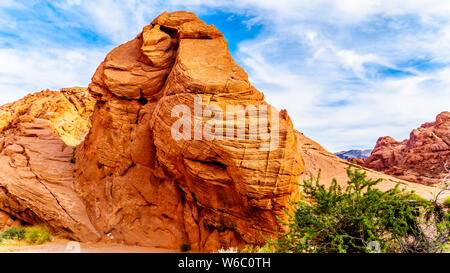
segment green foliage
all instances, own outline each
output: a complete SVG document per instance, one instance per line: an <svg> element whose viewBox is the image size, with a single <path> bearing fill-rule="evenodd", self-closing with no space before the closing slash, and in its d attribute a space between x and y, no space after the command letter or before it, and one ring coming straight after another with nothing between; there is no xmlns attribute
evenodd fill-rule
<svg viewBox="0 0 450 273"><path fill-rule="evenodd" d="M413 200L420 202L427 202L430 201L426 199L421 196L417 195L418 194L411 193L409 197L412 201Z"/></svg>
<svg viewBox="0 0 450 273"><path fill-rule="evenodd" d="M385 192L373 187L383 180L375 180L367 179L366 173L359 169L352 171L350 166L347 170L348 179L347 186L344 190L334 178L329 188L319 184L320 170L317 178L311 177L303 182L303 193L305 201L293 202L297 209L292 213L288 213L288 221L284 224L289 227L289 231L274 241L268 242L279 252L293 252L298 253L311 252L330 253L334 252L343 253L372 252L374 244L379 252L403 252L438 251L442 244L425 234L421 220L434 224L440 231L437 238L444 242L448 242L449 234L448 220L436 213L433 203L405 190L400 190L399 185Z"/></svg>
<svg viewBox="0 0 450 273"><path fill-rule="evenodd" d="M445 207L450 208L450 196L449 196L444 200L443 204Z"/></svg>
<svg viewBox="0 0 450 273"><path fill-rule="evenodd" d="M42 244L46 242L51 241L51 236L47 229L43 227L37 226L30 227L12 227L7 229L0 234L0 242L5 240L16 241L25 241L30 244Z"/></svg>
<svg viewBox="0 0 450 273"><path fill-rule="evenodd" d="M0 234L0 238L4 240L6 239L9 240L22 240L25 238L25 234L26 232L24 228L20 227L11 227L7 229Z"/></svg>
<svg viewBox="0 0 450 273"><path fill-rule="evenodd" d="M239 252L244 253L272 253L276 252L276 250L275 246L269 243L268 243L261 247L256 245L247 245Z"/></svg>
<svg viewBox="0 0 450 273"><path fill-rule="evenodd" d="M43 243L51 241L51 236L47 229L43 227L38 226L34 226L26 229L25 238L26 241L31 244L43 244Z"/></svg>

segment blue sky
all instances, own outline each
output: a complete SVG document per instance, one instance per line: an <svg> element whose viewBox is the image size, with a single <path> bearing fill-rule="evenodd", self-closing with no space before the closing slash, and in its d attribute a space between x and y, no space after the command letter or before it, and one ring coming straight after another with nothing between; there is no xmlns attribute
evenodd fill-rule
<svg viewBox="0 0 450 273"><path fill-rule="evenodd" d="M354 148L372 148L378 137L389 135L401 140L408 137L410 131L425 122L433 120L438 113L450 110L450 2L441 0L366 0L318 0L314 1L294 0L260 1L255 0L227 1L172 0L168 1L112 0L87 1L83 0L40 1L20 1L0 0L0 105L18 99L29 93L48 88L56 90L71 86L87 86L97 66L111 49L135 37L145 25L163 11L187 10L195 12L209 24L215 24L226 36L232 56L247 72L253 85L265 93L267 101L279 108L287 109L297 129L314 139L332 152Z"/></svg>

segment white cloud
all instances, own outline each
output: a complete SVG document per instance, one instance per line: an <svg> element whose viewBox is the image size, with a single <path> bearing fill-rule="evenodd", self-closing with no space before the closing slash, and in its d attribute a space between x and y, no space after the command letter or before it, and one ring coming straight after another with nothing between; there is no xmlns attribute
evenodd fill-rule
<svg viewBox="0 0 450 273"><path fill-rule="evenodd" d="M193 0L150 1L101 0L97 1L68 0L56 5L77 20L72 22L108 38L115 46L131 39L141 31L142 27L163 11L185 10L194 11L200 15L210 13L218 9L226 12L249 15L245 22L249 27L259 23L265 27L255 39L244 39L234 54L238 63L246 69L253 84L265 93L268 101L278 107L287 109L296 127L332 151L354 148L371 148L379 136L390 135L399 139L406 138L411 130L424 122L433 120L436 114L450 108L450 2L446 0L365 0L314 0L289 0L263 1L255 0L207 1ZM109 49L94 48L90 45L85 48L54 49L50 48L14 49L0 49L0 104L22 96L28 92L77 85L87 85L94 71ZM1 1L0 8L11 8L15 5L22 5L12 1ZM389 70L404 72L403 76L397 76ZM425 62L430 68L421 67L420 61ZM35 37L37 41L46 37Z"/></svg>
<svg viewBox="0 0 450 273"><path fill-rule="evenodd" d="M7 0L2 0L0 3L0 8L23 8L23 5L21 3L17 3L17 1Z"/></svg>
<svg viewBox="0 0 450 273"><path fill-rule="evenodd" d="M81 0L68 0L66 1L67 5L74 6L80 5L81 4Z"/></svg>
<svg viewBox="0 0 450 273"><path fill-rule="evenodd" d="M265 7L269 10L276 11L282 10L279 14L275 12L270 30L261 35L267 37L265 42L258 40L241 43L240 52L244 57L239 58L248 71L251 78L260 89L266 93L269 102L286 107L297 128L313 138L330 150L335 151L356 147L363 148L372 148L379 136L390 135L401 140L409 136L410 131L425 122L433 120L438 113L450 109L450 89L447 63L443 68L422 72L416 66L399 67L402 62L424 57L430 57L432 62L449 63L450 42L447 29L450 25L448 20L449 6L446 1L438 1L428 4L418 1L410 1L399 4L383 1L357 1L352 4L336 1L337 5L334 10L332 2L322 6L329 11L314 13L317 3L309 5L304 2L290 3L290 11L284 11L283 4L287 3L281 0L280 7ZM284 52L287 56L294 54L296 50L303 50L310 55L302 58L294 57L284 59L281 64L271 54L273 46L285 46L289 43L289 50ZM401 70L411 74L400 77L370 67L370 65L387 70ZM386 25L371 26L377 15L381 16L381 24L387 19ZM293 14L303 9L303 14L295 18L284 18L283 14ZM358 28L367 27L365 34L353 30ZM370 31L381 37L372 39ZM417 25L410 26L410 19ZM285 84L290 80L294 84Z"/></svg>
<svg viewBox="0 0 450 273"><path fill-rule="evenodd" d="M42 49L38 50L0 49L0 105L19 99L29 93L40 91L48 88L52 90L58 90L61 88L75 86L87 86L97 66L104 58L104 50L69 49L71 50L55 49L44 51Z"/></svg>

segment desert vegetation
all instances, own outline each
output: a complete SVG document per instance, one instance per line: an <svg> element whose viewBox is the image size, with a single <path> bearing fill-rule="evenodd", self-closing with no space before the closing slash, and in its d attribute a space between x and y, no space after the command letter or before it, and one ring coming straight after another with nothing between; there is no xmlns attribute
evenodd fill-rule
<svg viewBox="0 0 450 273"><path fill-rule="evenodd" d="M44 227L40 226L29 226L25 227L11 227L4 230L0 233L0 245L14 245L27 244L25 245L42 244L51 241L51 235L48 230Z"/></svg>
<svg viewBox="0 0 450 273"><path fill-rule="evenodd" d="M443 204L446 208L450 208L450 196L448 197L444 200Z"/></svg>
<svg viewBox="0 0 450 273"><path fill-rule="evenodd" d="M409 191L399 189L399 185L386 191L379 190L375 186L383 180L375 180L367 179L366 174L360 169L347 168L348 181L345 189L338 185L335 179L328 188L319 183L320 171L316 178L312 176L301 184L303 192L303 198L299 201L292 202L296 209L291 212L286 212L289 217L283 224L289 227L289 231L275 240L269 238L267 244L263 247L248 246L241 252L255 252L262 253L266 252L309 253L357 253L380 252L425 253L447 252L450 238L450 214L448 208L437 202L427 200Z"/></svg>

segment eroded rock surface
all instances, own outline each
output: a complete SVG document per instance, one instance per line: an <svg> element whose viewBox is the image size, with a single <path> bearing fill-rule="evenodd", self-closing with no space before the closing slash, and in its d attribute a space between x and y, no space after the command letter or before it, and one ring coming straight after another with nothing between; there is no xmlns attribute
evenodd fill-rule
<svg viewBox="0 0 450 273"><path fill-rule="evenodd" d="M98 68L88 90L80 88L64 89L60 92L46 91L30 95L19 101L0 107L0 227L19 224L18 220L33 224L45 224L55 232L80 241L104 241L176 249L188 244L194 251L214 251L218 249L265 242L261 235L276 235L284 228L277 219L285 217L283 209L288 208L290 198L296 198L299 189L294 183L322 171L321 182L327 185L336 177L340 185L345 185L348 162L338 158L294 129L286 111L278 112L264 101L264 96L249 83L246 72L232 60L223 36L214 26L207 25L190 12L176 12L161 14L133 40L112 50ZM442 169L435 169L449 157L449 112L443 112L434 123L425 124L411 134L410 140L399 142L389 138L381 138L368 162L371 167L407 180L422 175L430 185L442 176ZM370 178L385 178L377 187L387 190L398 183L428 198L434 188L400 180L365 168ZM173 136L173 125L180 121L180 116L172 111L179 106L189 113L193 124L182 128L190 133ZM266 109L264 113L278 118L258 125L258 134L251 130L255 120L250 107ZM236 118L233 122L218 117L214 106ZM229 128L236 130L241 125L243 138L235 130L231 136L220 137ZM395 165L403 167L403 173L398 174Z"/></svg>
<svg viewBox="0 0 450 273"><path fill-rule="evenodd" d="M23 222L18 219L3 211L0 211L0 230L3 230L7 228L21 226Z"/></svg>
<svg viewBox="0 0 450 273"><path fill-rule="evenodd" d="M405 180L428 185L432 185L442 182L444 177L448 174L448 169L450 169L450 112L443 112L436 117L436 121L432 122L426 123L411 132L410 138L400 142L390 137L383 137L379 138L376 145L369 158L365 161L364 166ZM444 168L447 161L447 169Z"/></svg>
<svg viewBox="0 0 450 273"><path fill-rule="evenodd" d="M91 221L100 233L119 242L178 249L183 243L195 250L215 250L225 247L264 243L261 233L272 236L283 229L276 217L285 217L282 211L289 203L288 198L296 196L298 189L295 185L304 169L304 164L290 118L285 111L279 112L267 105L262 94L248 82L247 74L232 59L222 34L213 26L208 26L193 13L176 12L161 14L133 40L118 47L109 53L94 75L88 90L97 100L92 120L92 128L86 139L77 149L75 187L86 206ZM192 114L192 119L198 121L205 129L210 119L195 112L195 102L199 100L203 110L213 104L225 110L226 106L267 106L268 112L279 117L279 129L270 121L260 128L270 132L280 130L275 149L267 150L260 148L275 146L274 138L256 139L250 137L249 125L251 121L250 115L239 116L239 107L227 114L238 114L237 123L245 122L244 139L174 139L170 128L180 118L171 114L176 105L184 105ZM215 128L223 128L228 125L222 120L215 123ZM191 136L197 132L192 124Z"/></svg>
<svg viewBox="0 0 450 273"><path fill-rule="evenodd" d="M89 131L90 127L89 117L91 116L95 103L96 102L85 88L73 87L75 88L63 88L60 92L48 90L28 95L20 100L0 107L0 133L15 126L23 117L27 117L43 119L50 121L52 127L66 144L72 146L78 145L84 138Z"/></svg>
<svg viewBox="0 0 450 273"><path fill-rule="evenodd" d="M90 222L83 204L73 189L74 164L70 161L74 153L74 147L67 145L79 142L83 138L90 126L88 119L93 107L93 101L85 89L75 89L63 89L62 92L46 91L30 95L19 101L1 107L2 125L0 132L0 209L18 219L30 224L45 224L55 232L77 240L88 241L96 240L100 237Z"/></svg>

